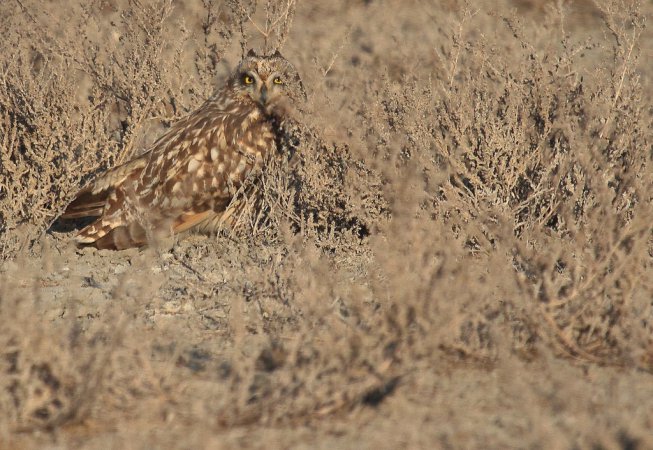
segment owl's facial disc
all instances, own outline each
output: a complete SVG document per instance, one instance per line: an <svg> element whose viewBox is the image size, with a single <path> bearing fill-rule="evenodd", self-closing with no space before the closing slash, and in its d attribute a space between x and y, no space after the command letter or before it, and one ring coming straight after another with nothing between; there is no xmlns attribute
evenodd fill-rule
<svg viewBox="0 0 653 450"><path fill-rule="evenodd" d="M265 108L267 107L277 99L284 93L284 87L285 83L281 74L276 72L272 73L260 74L253 71L244 71L240 77L240 83L242 88L251 99Z"/></svg>

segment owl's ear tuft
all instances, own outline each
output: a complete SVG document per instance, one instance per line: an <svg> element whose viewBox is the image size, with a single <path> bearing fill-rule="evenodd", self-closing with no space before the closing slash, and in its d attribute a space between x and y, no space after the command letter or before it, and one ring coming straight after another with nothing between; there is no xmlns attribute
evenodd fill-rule
<svg viewBox="0 0 653 450"><path fill-rule="evenodd" d="M248 57L256 57L258 56L254 50L255 49L250 49L247 54Z"/></svg>

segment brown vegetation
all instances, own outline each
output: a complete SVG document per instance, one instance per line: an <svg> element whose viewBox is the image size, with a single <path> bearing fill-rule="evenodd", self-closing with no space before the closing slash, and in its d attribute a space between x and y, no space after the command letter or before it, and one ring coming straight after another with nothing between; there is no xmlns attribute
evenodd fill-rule
<svg viewBox="0 0 653 450"><path fill-rule="evenodd" d="M653 282L653 111L650 61L653 39L644 25L653 7L627 2L508 2L492 10L443 1L357 2L138 1L102 2L9 0L0 5L0 23L5 31L0 56L0 447L168 448L273 447L653 448ZM282 45L284 55L298 66L309 94L294 159L274 167L258 182L261 194L243 214L238 232L214 238L188 236L168 248L111 252L72 248L70 231L54 221L79 186L95 173L145 149L164 129L205 100L247 47L272 49Z"/></svg>

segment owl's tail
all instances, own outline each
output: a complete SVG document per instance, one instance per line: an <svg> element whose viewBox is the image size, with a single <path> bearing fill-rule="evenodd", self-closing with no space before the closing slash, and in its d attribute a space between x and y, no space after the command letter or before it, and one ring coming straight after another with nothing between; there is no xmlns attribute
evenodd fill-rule
<svg viewBox="0 0 653 450"><path fill-rule="evenodd" d="M93 193L92 185L81 190L67 207L60 217L63 219L73 219L89 217L97 217L101 216L106 204L107 198L109 194L108 190L97 193Z"/></svg>
<svg viewBox="0 0 653 450"><path fill-rule="evenodd" d="M61 216L62 219L97 218L94 222L80 230L76 238L76 243L81 246L94 246L100 249L122 249L141 246L147 242L145 230L140 224L126 221L122 209L125 198L123 184L126 180L138 177L145 165L146 159L144 156L109 170L80 191L66 209Z"/></svg>
<svg viewBox="0 0 653 450"><path fill-rule="evenodd" d="M94 193L91 186L81 190L60 217L64 219L97 218L95 221L80 230L75 238L76 244L80 246L93 246L99 249L112 249L116 250L140 246L146 243L145 231L139 224L127 225L111 211L112 205L109 198L113 190L109 189Z"/></svg>
<svg viewBox="0 0 653 450"><path fill-rule="evenodd" d="M67 219L74 219L90 217L96 217L97 219L80 230L75 238L75 242L80 246L93 246L99 249L111 249L118 250L145 245L147 241L145 230L139 223L131 223L123 216L121 196L117 196L114 190L110 189L97 193L93 193L90 187L82 190L68 206L60 218Z"/></svg>

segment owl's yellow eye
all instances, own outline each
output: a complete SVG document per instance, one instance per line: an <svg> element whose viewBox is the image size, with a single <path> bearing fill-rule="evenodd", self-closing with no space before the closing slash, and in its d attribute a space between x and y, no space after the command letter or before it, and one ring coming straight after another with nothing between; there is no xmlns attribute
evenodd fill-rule
<svg viewBox="0 0 653 450"><path fill-rule="evenodd" d="M283 84L283 82L281 78L280 77L276 77L273 79L273 83L277 85L279 85Z"/></svg>
<svg viewBox="0 0 653 450"><path fill-rule="evenodd" d="M255 83L254 82L253 78L248 75L244 75L243 78L243 82L248 85L251 84Z"/></svg>

